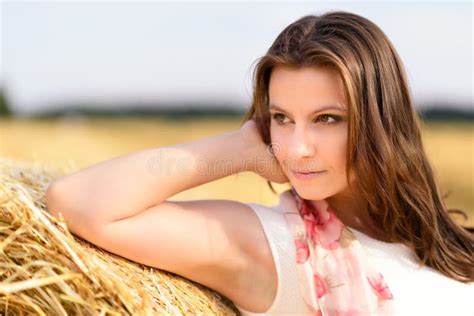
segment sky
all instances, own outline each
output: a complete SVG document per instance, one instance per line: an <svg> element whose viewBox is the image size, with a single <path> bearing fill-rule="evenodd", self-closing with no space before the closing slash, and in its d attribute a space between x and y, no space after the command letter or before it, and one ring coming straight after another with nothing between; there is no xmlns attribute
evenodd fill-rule
<svg viewBox="0 0 474 316"><path fill-rule="evenodd" d="M257 59L262 56L282 29L305 14L320 14L332 10L343 10L362 15L379 25L392 42L403 61L415 103L447 102L473 108L473 53L472 2L434 1L367 1L295 2L258 1L245 2L215 1L211 2L193 1L166 2L162 1L14 1L0 0L0 80L16 113L31 113L60 107L73 102L102 102L105 107L113 107L120 102L148 101L225 102L243 107L249 107L252 90L252 70Z"/></svg>

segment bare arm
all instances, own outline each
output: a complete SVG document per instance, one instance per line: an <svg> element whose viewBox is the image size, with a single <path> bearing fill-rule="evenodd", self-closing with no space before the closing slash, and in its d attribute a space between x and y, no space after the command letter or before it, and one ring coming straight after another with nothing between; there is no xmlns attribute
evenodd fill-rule
<svg viewBox="0 0 474 316"><path fill-rule="evenodd" d="M72 213L80 212L82 222L91 220L95 223L105 223L131 217L150 207L161 203L175 194L202 184L242 171L249 171L253 169L251 158L256 150L254 142L250 142L248 137L244 137L240 130L234 130L226 133L192 142L180 144L174 146L148 149L104 161L57 180L48 188L47 197L48 209L56 216L57 211Z"/></svg>
<svg viewBox="0 0 474 316"><path fill-rule="evenodd" d="M282 183L288 181L274 158L268 154L266 145L261 142L253 122L249 121L238 130L176 146L148 149L102 162L57 180L48 189L46 196L47 209L57 218L59 211L63 214L71 232L109 251L134 261L176 273L216 290L244 305L260 297L262 292L273 294L268 288L276 289L275 270L270 249L256 214L244 203L229 200L165 201L172 195L195 186L241 171L253 171L272 181ZM272 275L261 271L273 271ZM266 303L258 299L258 304ZM253 283L260 284L256 289Z"/></svg>

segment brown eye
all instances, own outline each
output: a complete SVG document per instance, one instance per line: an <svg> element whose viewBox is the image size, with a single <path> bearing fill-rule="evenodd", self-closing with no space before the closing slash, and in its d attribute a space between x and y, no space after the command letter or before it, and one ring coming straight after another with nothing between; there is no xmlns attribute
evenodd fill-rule
<svg viewBox="0 0 474 316"><path fill-rule="evenodd" d="M318 117L318 120L321 121L322 124L329 125L337 123L340 119L341 118L335 115L323 114ZM332 121L329 120L332 119Z"/></svg>
<svg viewBox="0 0 474 316"><path fill-rule="evenodd" d="M276 113L272 115L273 120L275 120L277 124L281 125L284 124L285 124L284 121L285 115L284 115L280 113Z"/></svg>

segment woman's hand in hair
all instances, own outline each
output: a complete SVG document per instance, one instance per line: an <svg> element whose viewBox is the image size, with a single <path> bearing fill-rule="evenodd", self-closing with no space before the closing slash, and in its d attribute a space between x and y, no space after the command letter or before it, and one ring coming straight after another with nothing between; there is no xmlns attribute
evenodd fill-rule
<svg viewBox="0 0 474 316"><path fill-rule="evenodd" d="M246 160L246 163L248 171L252 171L272 182L279 183L287 183L289 180L281 167L280 163L277 160L272 151L272 147L264 143L261 136L256 122L252 119L244 123L239 130L247 143L249 144L250 151L249 152L250 157L241 157Z"/></svg>

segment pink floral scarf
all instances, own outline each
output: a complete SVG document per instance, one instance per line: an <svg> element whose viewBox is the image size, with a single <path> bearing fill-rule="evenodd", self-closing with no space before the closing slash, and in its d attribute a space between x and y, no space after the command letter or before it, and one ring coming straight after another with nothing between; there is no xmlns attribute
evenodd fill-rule
<svg viewBox="0 0 474 316"><path fill-rule="evenodd" d="M298 276L307 310L306 315L316 316L357 315L393 315L393 297L382 275L371 266L363 249L353 233L338 219L326 200L318 200L314 202L315 207L297 194L293 187L291 191L296 200L299 213L285 213L285 217L293 234L296 250Z"/></svg>

